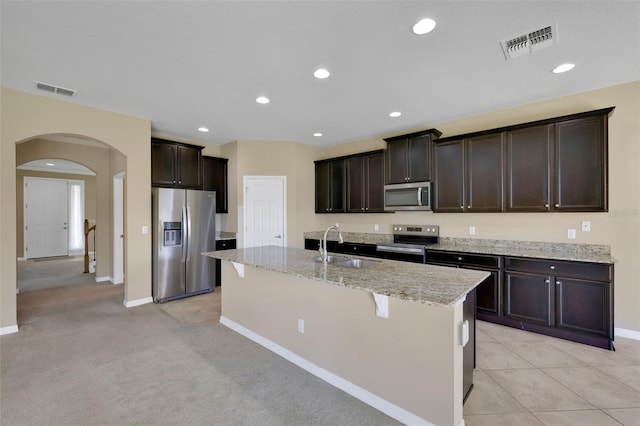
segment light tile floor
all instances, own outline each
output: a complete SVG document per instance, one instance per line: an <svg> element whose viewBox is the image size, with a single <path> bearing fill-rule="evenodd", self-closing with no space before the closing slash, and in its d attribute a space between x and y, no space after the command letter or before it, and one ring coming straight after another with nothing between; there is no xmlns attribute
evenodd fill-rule
<svg viewBox="0 0 640 426"><path fill-rule="evenodd" d="M474 388L464 407L464 418L466 426L493 425L640 425L640 341L621 338L615 340L616 351L610 351L485 322L478 320L476 333L477 349L477 364L474 373Z"/></svg>

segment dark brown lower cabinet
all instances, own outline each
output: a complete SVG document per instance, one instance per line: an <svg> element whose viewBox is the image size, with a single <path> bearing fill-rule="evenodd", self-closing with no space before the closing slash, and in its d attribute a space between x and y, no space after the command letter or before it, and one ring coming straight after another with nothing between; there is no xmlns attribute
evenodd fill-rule
<svg viewBox="0 0 640 426"><path fill-rule="evenodd" d="M500 256L448 251L427 250L427 263L437 265L479 270L490 272L491 275L477 287L475 292L476 306L476 312L488 315L501 315L502 307L501 301L502 285L502 274L501 270L502 264L502 257Z"/></svg>
<svg viewBox="0 0 640 426"><path fill-rule="evenodd" d="M223 250L227 250L236 249L237 244L236 239L230 239L226 240L216 240L216 251ZM215 285L220 287L222 283L221 278L221 259L215 259L216 264L215 281L216 281Z"/></svg>
<svg viewBox="0 0 640 426"><path fill-rule="evenodd" d="M584 262L560 261L510 257L505 257L505 268L504 315L496 322L552 336L613 350L613 265Z"/></svg>

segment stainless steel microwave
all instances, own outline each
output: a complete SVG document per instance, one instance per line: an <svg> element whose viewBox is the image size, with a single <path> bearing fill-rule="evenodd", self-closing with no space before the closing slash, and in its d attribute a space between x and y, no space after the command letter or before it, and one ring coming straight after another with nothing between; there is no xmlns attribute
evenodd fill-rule
<svg viewBox="0 0 640 426"><path fill-rule="evenodd" d="M390 184L384 186L384 211L410 211L431 210L431 182L426 181L424 182L417 182L402 184Z"/></svg>

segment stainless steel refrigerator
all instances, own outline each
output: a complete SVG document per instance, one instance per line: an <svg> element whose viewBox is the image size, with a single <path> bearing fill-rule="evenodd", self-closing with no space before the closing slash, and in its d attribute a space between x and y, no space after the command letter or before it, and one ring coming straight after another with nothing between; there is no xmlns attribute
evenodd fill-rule
<svg viewBox="0 0 640 426"><path fill-rule="evenodd" d="M155 302L164 302L179 298L212 291L215 287L215 260L201 253L215 250L215 192L179 189L152 188L152 284L153 298Z"/></svg>

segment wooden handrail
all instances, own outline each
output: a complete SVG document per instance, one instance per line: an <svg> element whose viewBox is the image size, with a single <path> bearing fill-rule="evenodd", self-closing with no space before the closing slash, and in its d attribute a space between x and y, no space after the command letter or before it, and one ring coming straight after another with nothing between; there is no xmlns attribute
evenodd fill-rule
<svg viewBox="0 0 640 426"><path fill-rule="evenodd" d="M95 223L94 225L90 227L89 222L86 218L84 221L84 229L85 243L84 266L84 273L89 273L89 265L88 236L91 231L95 231L96 227ZM95 251L95 246L94 249Z"/></svg>

